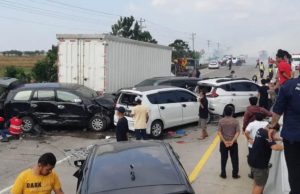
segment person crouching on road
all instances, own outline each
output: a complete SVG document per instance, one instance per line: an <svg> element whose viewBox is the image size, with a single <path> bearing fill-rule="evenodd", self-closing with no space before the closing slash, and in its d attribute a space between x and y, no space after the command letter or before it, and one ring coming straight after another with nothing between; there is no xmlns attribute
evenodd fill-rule
<svg viewBox="0 0 300 194"><path fill-rule="evenodd" d="M3 130L1 130L2 142L7 142L9 141L7 137L8 134L19 139L22 133L22 126L23 122L18 113L17 115L11 118L10 121L10 125L8 130L6 129L3 129L3 126L2 127ZM3 118L3 122L4 124L4 120Z"/></svg>
<svg viewBox="0 0 300 194"><path fill-rule="evenodd" d="M200 104L199 111L199 126L201 129L201 135L199 139L202 140L208 137L207 129L207 125L208 115L209 114L208 109L208 101L206 97L206 93L204 91L200 91L199 94L199 100Z"/></svg>
<svg viewBox="0 0 300 194"><path fill-rule="evenodd" d="M131 117L132 115L134 119L134 127L136 136L136 140L142 140L140 139L146 140L148 139L147 136L146 132L147 124L149 117L149 111L147 107L143 105L142 104L142 99L139 95L135 98L135 102L138 104L132 109Z"/></svg>
<svg viewBox="0 0 300 194"><path fill-rule="evenodd" d="M267 183L269 172L269 162L271 157L272 151L272 150L279 151L283 150L283 146L279 144L276 144L275 140L281 140L281 138L273 136L273 140L269 140L268 133L268 129L266 128L260 128L257 132L253 143L252 148L249 154L248 161L249 166L251 166L251 170L253 173L254 183L253 187L252 194L262 194L264 189L265 184ZM280 125L276 124L273 130L279 131Z"/></svg>
<svg viewBox="0 0 300 194"><path fill-rule="evenodd" d="M55 166L56 162L56 158L53 153L44 153L38 160L38 164L32 168L23 171L17 178L11 190L11 194L51 194L52 190L56 194L63 194L60 181L57 175L53 170Z"/></svg>
<svg viewBox="0 0 300 194"><path fill-rule="evenodd" d="M218 130L218 134L221 140L220 144L221 162L221 172L220 177L224 179L227 178L226 173L226 165L228 158L228 152L230 152L230 155L233 169L232 174L232 178L237 179L241 177L238 175L239 171L239 165L238 146L237 139L240 133L240 129L239 122L234 118L233 117L233 111L232 107L226 107L224 111L225 117L223 118L219 121Z"/></svg>
<svg viewBox="0 0 300 194"><path fill-rule="evenodd" d="M128 141L128 138L127 133L129 132L128 123L127 118L126 120L125 113L126 111L124 107L119 107L117 110L118 121L116 127L116 138L117 142L122 141Z"/></svg>

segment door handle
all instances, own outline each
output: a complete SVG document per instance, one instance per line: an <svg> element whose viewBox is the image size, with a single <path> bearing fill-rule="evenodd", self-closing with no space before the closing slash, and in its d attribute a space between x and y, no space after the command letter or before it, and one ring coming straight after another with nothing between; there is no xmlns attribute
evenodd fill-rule
<svg viewBox="0 0 300 194"><path fill-rule="evenodd" d="M250 94L251 97L255 96L253 95L255 94Z"/></svg>
<svg viewBox="0 0 300 194"><path fill-rule="evenodd" d="M232 96L236 96L236 94L234 93L232 93Z"/></svg>
<svg viewBox="0 0 300 194"><path fill-rule="evenodd" d="M188 106L186 104L182 104L182 107L186 108L184 107Z"/></svg>
<svg viewBox="0 0 300 194"><path fill-rule="evenodd" d="M39 105L35 104L32 104L30 106L33 108L35 108Z"/></svg>
<svg viewBox="0 0 300 194"><path fill-rule="evenodd" d="M66 107L63 105L58 105L58 107L57 105L58 109L64 109Z"/></svg>
<svg viewBox="0 0 300 194"><path fill-rule="evenodd" d="M166 108L164 106L160 106L160 109L163 110Z"/></svg>

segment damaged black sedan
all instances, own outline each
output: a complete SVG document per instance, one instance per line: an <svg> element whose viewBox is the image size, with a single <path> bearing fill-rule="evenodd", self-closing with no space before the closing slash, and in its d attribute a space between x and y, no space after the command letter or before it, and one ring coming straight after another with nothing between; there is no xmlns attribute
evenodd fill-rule
<svg viewBox="0 0 300 194"><path fill-rule="evenodd" d="M107 99L103 99L93 90L84 86L76 84L48 83L37 83L33 84L26 84L14 90L10 91L4 104L4 110L5 118L8 119L21 112L24 125L22 129L26 132L31 131L36 123L42 126L73 126L87 128L96 131L101 131L110 126L114 112L114 102Z"/></svg>

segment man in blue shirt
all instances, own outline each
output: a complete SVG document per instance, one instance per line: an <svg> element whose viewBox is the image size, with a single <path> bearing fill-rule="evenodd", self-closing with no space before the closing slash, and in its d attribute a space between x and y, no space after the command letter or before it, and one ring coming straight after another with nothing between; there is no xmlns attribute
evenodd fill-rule
<svg viewBox="0 0 300 194"><path fill-rule="evenodd" d="M300 77L289 80L284 83L280 88L278 97L273 109L274 115L273 113L272 121L269 127L269 135L270 139L274 131L270 129L272 129L279 120L283 113L283 126L281 136L283 138L285 155L288 171L291 190L290 194L300 194Z"/></svg>

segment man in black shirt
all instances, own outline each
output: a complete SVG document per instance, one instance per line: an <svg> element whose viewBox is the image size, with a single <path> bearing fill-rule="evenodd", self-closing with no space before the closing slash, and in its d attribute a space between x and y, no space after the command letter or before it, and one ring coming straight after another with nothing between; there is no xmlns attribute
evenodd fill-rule
<svg viewBox="0 0 300 194"><path fill-rule="evenodd" d="M263 128L262 128L257 131L252 148L250 151L248 158L248 163L251 168L251 170L253 173L254 180L254 184L252 192L252 194L262 194L264 189L264 187L267 181L269 172L269 167L268 167L272 152L272 150L280 151L283 150L283 146L279 144L278 144L273 140L269 140L268 137L268 130ZM278 131L280 127L278 124L273 128L275 128L274 130ZM272 139L280 140L280 138L274 138Z"/></svg>
<svg viewBox="0 0 300 194"><path fill-rule="evenodd" d="M202 133L200 137L200 140L202 140L208 137L207 128L207 121L209 112L208 111L208 100L207 100L205 91L200 91L199 94L199 100L200 104L199 111L199 125L202 131Z"/></svg>
<svg viewBox="0 0 300 194"><path fill-rule="evenodd" d="M269 106L268 93L269 88L266 84L266 80L264 79L261 80L262 85L259 89L258 91L259 95L259 107L265 108L265 109L269 110Z"/></svg>
<svg viewBox="0 0 300 194"><path fill-rule="evenodd" d="M129 130L128 126L128 122L125 116L124 117L125 111L126 111L124 107L119 107L117 110L117 114L119 119L117 123L116 130L116 138L118 142L121 141L128 141L128 139L127 134Z"/></svg>

